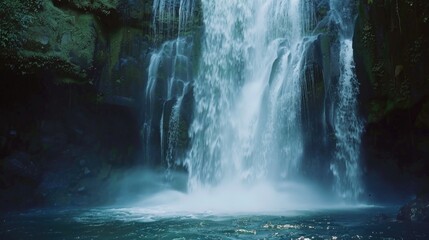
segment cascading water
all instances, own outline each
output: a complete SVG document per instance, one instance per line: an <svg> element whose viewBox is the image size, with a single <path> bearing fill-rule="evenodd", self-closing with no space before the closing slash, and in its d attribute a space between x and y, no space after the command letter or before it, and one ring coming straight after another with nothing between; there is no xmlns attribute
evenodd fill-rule
<svg viewBox="0 0 429 240"><path fill-rule="evenodd" d="M215 185L222 181L230 181L234 179L241 181L253 181L284 178L290 178L297 173L303 149L301 129L301 81L305 53L308 47L315 38L307 30L313 24L308 21L315 14L310 4L296 0L284 1L234 1L203 1L204 21L206 33L199 75L194 85L196 104L195 118L191 131L193 142L187 161L191 188L197 188L208 185Z"/></svg>
<svg viewBox="0 0 429 240"><path fill-rule="evenodd" d="M342 198L350 200L356 200L363 191L360 179L360 168L359 164L361 137L363 129L363 124L357 115L357 96L359 88L357 79L355 74L352 42L354 27L354 13L355 7L352 1L336 1L330 0L332 14L331 15L339 27L339 36L340 48L339 52L340 66L340 73L338 87L337 86L338 96L336 106L336 112L334 120L334 126L336 141L335 161L330 165L335 178L335 188Z"/></svg>
<svg viewBox="0 0 429 240"><path fill-rule="evenodd" d="M191 56L193 44L193 39L189 37L180 37L181 30L186 29L187 24L191 21L195 8L194 0L155 0L153 3L153 26L157 39L167 38L173 35L179 36L176 39L167 41L161 45L160 49L152 53L148 70L148 80L145 92L145 120L143 129L143 133L145 141L145 159L153 164L164 161L168 171L181 156L186 147L183 143L183 138L187 138L187 132L184 121L191 121L185 112L192 110L182 108L183 101L190 93L189 85L192 80L192 63Z"/></svg>
<svg viewBox="0 0 429 240"><path fill-rule="evenodd" d="M192 77L189 70L184 78L177 75L177 62L185 63L187 70L191 65L189 49L184 51L187 42L180 38L164 43L159 51L153 54L149 69L149 80L146 91L147 100L146 137L148 145L155 140L160 142L160 149L154 149L160 154L168 169L183 163L188 171L188 192L197 194L197 199L204 202L201 196L211 189L219 195L241 195L251 198L261 194L275 198L274 192L290 192L282 187L282 183L304 182L311 174L307 152L314 148L325 148L325 154L317 159L327 163L319 164L324 169L312 169L321 173L317 175L332 179L329 183L340 198L351 200L356 199L362 191L359 173L359 150L362 125L356 113L358 88L354 70L352 42L353 28L353 1L327 0L310 1L306 0L254 0L250 1L232 0L201 0L204 28L199 66L196 76ZM177 29L183 29L186 23L174 20L179 16L189 22L191 18L188 11L195 8L195 1L160 0L154 2L154 27L159 33L167 24L179 24ZM177 154L178 143L183 133L181 118L184 114L184 98L192 90L194 101L192 124L188 132L191 140L190 148L186 155ZM323 143L311 140L322 134ZM282 195L282 200L270 203L282 205L286 199ZM249 186L256 186L257 191L250 190L246 193ZM312 112L319 104L323 110ZM149 137L155 132L159 134L158 138ZM305 198L311 195L305 190ZM156 114L156 109L164 109Z"/></svg>
<svg viewBox="0 0 429 240"><path fill-rule="evenodd" d="M169 36L173 36L181 32L186 29L187 25L192 21L193 15L195 11L195 0L154 0L153 3L153 26L156 34L160 35Z"/></svg>
<svg viewBox="0 0 429 240"><path fill-rule="evenodd" d="M189 93L189 84L192 78L191 74L190 63L188 57L190 50L185 39L180 38L175 40L164 43L159 51L153 53L150 62L148 73L148 82L145 93L146 97L146 119L144 131L145 134L146 146L151 146L151 142L156 142L156 144L160 144L160 148L147 149L147 159L153 158L157 155L163 160L167 160L168 167L176 154L174 153L178 143L179 133L181 126L182 103L185 95Z"/></svg>
<svg viewBox="0 0 429 240"><path fill-rule="evenodd" d="M320 31L316 31L316 2L295 0L283 1L202 1L205 29L206 30L199 75L194 85L196 104L195 118L191 131L193 142L187 161L189 173L189 184L192 189L229 182L233 179L240 181L254 181L272 179L294 179L300 176L300 165L304 151L302 117L303 99L312 98L305 96L312 93L301 91L308 85L305 81L310 78L304 76L308 69L306 55L310 46L314 45ZM357 118L356 107L357 86L354 69L352 42L353 24L352 4L348 1L330 1L331 10L328 17L338 26L340 46L339 52L340 72L336 95L333 126L336 142L335 158L330 166L335 179L335 191L344 198L354 199L362 192L359 177L359 150L362 125Z"/></svg>

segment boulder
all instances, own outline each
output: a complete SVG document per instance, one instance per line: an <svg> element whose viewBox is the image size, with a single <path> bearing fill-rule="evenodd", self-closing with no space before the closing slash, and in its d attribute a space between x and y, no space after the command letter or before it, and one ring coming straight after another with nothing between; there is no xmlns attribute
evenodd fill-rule
<svg viewBox="0 0 429 240"><path fill-rule="evenodd" d="M429 222L429 196L424 196L426 197L419 197L406 204L406 205L401 208L397 216L397 220L406 221L412 221Z"/></svg>
<svg viewBox="0 0 429 240"><path fill-rule="evenodd" d="M22 152L18 152L11 155L3 159L3 171L6 179L11 181L10 184L14 184L19 181L23 181L33 185L37 184L39 180L40 176L40 172L37 166L32 160L30 155L26 153Z"/></svg>

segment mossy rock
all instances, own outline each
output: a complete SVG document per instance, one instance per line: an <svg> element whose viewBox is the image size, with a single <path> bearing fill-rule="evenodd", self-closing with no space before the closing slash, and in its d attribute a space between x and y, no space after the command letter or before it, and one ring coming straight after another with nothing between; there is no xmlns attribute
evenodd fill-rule
<svg viewBox="0 0 429 240"><path fill-rule="evenodd" d="M80 78L87 78L86 72L92 67L94 60L94 54L96 35L97 21L92 14L78 14L72 11L65 11L54 6L51 1L39 1L42 7L37 11L32 12L28 10L23 12L14 8L19 8L18 4L12 5L16 15L9 17L8 21L2 22L6 29L15 29L14 33L6 30L6 38L18 37L20 41L1 42L0 47L2 53L1 57L5 63L2 67L8 68L14 71L18 70L23 74L29 74L44 71L49 71L58 73L61 75L74 76ZM15 21L21 16L29 21ZM10 44L14 47L11 51Z"/></svg>
<svg viewBox="0 0 429 240"><path fill-rule="evenodd" d="M52 0L54 3L62 7L68 7L74 9L79 10L86 13L91 13L100 17L112 17L112 16L117 14L117 8L119 1L120 0L95 0L97 1L91 0Z"/></svg>
<svg viewBox="0 0 429 240"><path fill-rule="evenodd" d="M97 58L103 61L101 73L99 79L99 91L103 93L104 99L111 104L115 104L111 99L128 99L132 106L136 101L137 103L147 77L147 73L146 66L149 55L148 49L150 45L142 31L138 29L129 27L124 27L109 34L106 39L104 49L98 49Z"/></svg>

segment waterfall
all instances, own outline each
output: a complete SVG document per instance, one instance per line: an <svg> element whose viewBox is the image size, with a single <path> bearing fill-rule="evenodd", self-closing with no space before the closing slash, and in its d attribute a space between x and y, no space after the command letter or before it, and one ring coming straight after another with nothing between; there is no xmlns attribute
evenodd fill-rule
<svg viewBox="0 0 429 240"><path fill-rule="evenodd" d="M311 5L298 0L280 1L244 1L234 0L212 1L201 1L204 14L205 33L199 74L194 84L194 90L196 106L195 117L191 130L192 146L186 161L189 173L189 187L193 189L220 184L224 181L237 180L243 182L256 182L261 180L288 179L299 174L299 165L303 149L301 126L301 93L304 56L308 47L316 38L307 32L310 25L306 14L314 15L314 10L307 11Z"/></svg>
<svg viewBox="0 0 429 240"><path fill-rule="evenodd" d="M335 189L344 199L353 200L357 199L363 190L360 179L360 168L359 164L360 152L361 136L363 129L363 124L357 114L357 97L359 89L358 82L355 72L355 65L353 57L353 49L352 42L354 26L355 7L353 1L330 1L333 20L339 25L339 39L340 45L339 49L340 69L340 75L337 89L338 95L336 106L336 113L334 119L334 129L336 140L335 160L331 163L331 169L335 179Z"/></svg>
<svg viewBox="0 0 429 240"><path fill-rule="evenodd" d="M144 132L147 149L146 159L159 158L168 170L183 164L188 172L188 186L190 193L234 183L254 185L263 182L277 183L313 180L318 177L325 179L321 184L327 184L341 199L356 200L363 190L360 178L359 149L363 125L357 114L358 81L355 74L352 44L355 6L352 0L248 0L200 0L204 29L202 36L199 63L192 62L193 39L182 37L165 42L152 56L148 72L148 83L146 89L146 111ZM155 0L153 4L155 33L167 36L178 35L188 27L194 17L197 1L187 0ZM193 96L192 108L185 104L185 97ZM181 142L185 137L192 141L185 148ZM191 69L193 64L199 68L193 75ZM192 109L192 117L184 117Z"/></svg>
<svg viewBox="0 0 429 240"><path fill-rule="evenodd" d="M172 38L172 40L165 41L158 49L152 52L148 69L148 79L145 91L144 108L144 123L142 129L143 137L145 145L145 158L146 162L152 165L156 165L160 163L165 166L168 172L172 169L180 165L179 160L186 150L187 129L187 122L191 121L188 112L192 111L190 106L182 106L185 99L191 95L190 83L192 82L192 62L193 40L192 36L184 36L180 34L184 31L192 21L196 9L194 0L154 0L152 8L153 14L153 28L155 33L156 41Z"/></svg>
<svg viewBox="0 0 429 240"><path fill-rule="evenodd" d="M185 146L180 141L184 134L187 138L187 131L183 132L185 117L184 111L191 111L182 107L183 100L190 92L189 85L192 80L190 55L191 55L192 46L187 38L179 38L164 43L159 50L152 53L148 70L148 80L145 91L145 120L143 129L146 151L145 157L147 161L154 164L163 160L168 169L174 165L174 163L179 156L179 151L184 151Z"/></svg>

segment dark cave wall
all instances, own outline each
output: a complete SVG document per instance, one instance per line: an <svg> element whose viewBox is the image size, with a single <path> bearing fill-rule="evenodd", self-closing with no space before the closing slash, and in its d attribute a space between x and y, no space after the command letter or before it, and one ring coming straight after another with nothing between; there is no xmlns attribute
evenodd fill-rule
<svg viewBox="0 0 429 240"><path fill-rule="evenodd" d="M60 206L98 204L106 202L109 192L106 186L112 181L121 177L121 170L144 163L140 157L143 146L140 134L142 115L144 86L147 80L147 67L151 49L157 45L152 38L151 21L152 2L143 0L69 1L41 0L23 1L13 0L0 2L1 23L0 56L0 193L1 209L41 206Z"/></svg>
<svg viewBox="0 0 429 240"><path fill-rule="evenodd" d="M159 159L150 159L145 157L146 146L144 142L142 130L146 115L145 91L151 54L166 41L177 37L174 28L167 32L155 32L153 25L152 0L102 0L92 1L70 0L33 0L29 1L11 0L0 2L1 27L0 44L0 202L0 209L37 207L44 206L85 206L93 204L102 204L115 199L113 186L123 178L127 169L148 165L155 167L162 165ZM184 35L192 35L202 24L200 15L188 25ZM177 23L177 19L168 19L166 23L157 21L157 26ZM157 96L158 101L170 101ZM159 84L167 84L163 78ZM156 141L156 148L161 148Z"/></svg>
<svg viewBox="0 0 429 240"><path fill-rule="evenodd" d="M429 2L416 0L382 0L366 1L361 0L354 38L354 47L357 75L360 82L360 110L366 121L366 128L363 137L362 153L365 169L364 177L370 194L377 195L385 201L393 197L388 194L378 194L384 189L405 195L416 194L420 195L428 192L429 178L429 70Z"/></svg>

